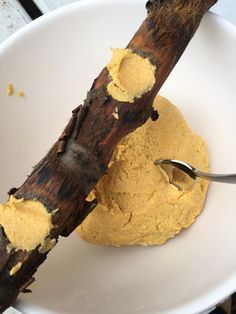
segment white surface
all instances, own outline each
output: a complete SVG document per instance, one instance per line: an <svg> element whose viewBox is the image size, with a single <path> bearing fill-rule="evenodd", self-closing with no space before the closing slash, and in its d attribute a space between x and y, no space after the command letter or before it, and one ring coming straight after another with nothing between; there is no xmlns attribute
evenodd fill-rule
<svg viewBox="0 0 236 314"><path fill-rule="evenodd" d="M23 313L11 307L12 308L7 309L4 313L5 314L23 314Z"/></svg>
<svg viewBox="0 0 236 314"><path fill-rule="evenodd" d="M40 9L43 13L46 13L52 10L68 4L70 4L77 1L81 1L79 0L33 0L35 3Z"/></svg>
<svg viewBox="0 0 236 314"><path fill-rule="evenodd" d="M229 21L234 24L236 24L236 1L234 0L218 0L217 4L213 7L212 11L221 16L225 19Z"/></svg>
<svg viewBox="0 0 236 314"><path fill-rule="evenodd" d="M32 288L34 294L22 296L18 307L25 314L73 313L88 314L131 314L135 313L150 314L192 314L210 307L233 292L236 288L235 205L236 199L235 186L212 184L208 196L204 211L192 228L160 247L144 248L126 248L120 249L95 247L80 241L75 234L68 239L61 239L60 243L51 253L47 262L43 264L36 276L37 282ZM0 195L1 201L10 187L20 185L33 166L57 138L70 115L71 109L82 102L93 79L110 57L109 46L125 46L145 14L142 1L87 0L44 17L33 23L10 39L1 47L0 58L0 134L1 138L0 155L0 174L5 179L0 181ZM212 170L222 172L231 172L235 168L236 150L235 146L236 128L235 122L236 112L235 100L236 60L236 31L233 26L208 14L190 46L162 89L162 93L178 105L195 131L204 136L208 141L211 154ZM26 98L6 96L5 87L10 80L14 86L25 90Z"/></svg>
<svg viewBox="0 0 236 314"><path fill-rule="evenodd" d="M15 0L0 0L0 42L7 38L17 30L32 20L30 18L20 4Z"/></svg>

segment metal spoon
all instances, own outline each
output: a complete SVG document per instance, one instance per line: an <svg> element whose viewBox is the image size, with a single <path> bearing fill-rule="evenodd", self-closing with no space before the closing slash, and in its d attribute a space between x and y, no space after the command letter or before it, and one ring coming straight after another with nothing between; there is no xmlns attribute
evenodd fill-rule
<svg viewBox="0 0 236 314"><path fill-rule="evenodd" d="M210 181L225 183L227 183L236 184L236 173L234 174L215 174L207 173L200 171L189 164L185 162L179 160L165 159L159 159L161 160L157 160L153 163L156 165L162 166L163 165L168 165L172 167L176 167L177 168L186 174L190 177L195 180L198 177Z"/></svg>

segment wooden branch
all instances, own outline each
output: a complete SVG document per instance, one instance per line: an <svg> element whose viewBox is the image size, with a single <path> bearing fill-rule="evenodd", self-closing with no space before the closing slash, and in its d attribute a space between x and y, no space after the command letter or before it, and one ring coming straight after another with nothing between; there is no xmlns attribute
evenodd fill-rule
<svg viewBox="0 0 236 314"><path fill-rule="evenodd" d="M217 0L154 0L147 2L148 15L141 26L128 45L128 47L140 55L147 57L156 67L156 82L152 89L132 104L116 101L107 92L106 87L110 80L108 71L105 67L93 84L88 94L84 104L73 111L72 117L59 139L39 164L35 166L31 174L19 189L13 189L9 192L17 198L32 199L40 200L51 214L54 209L58 209L52 217L54 226L50 232L49 238L58 240L59 235L67 236L81 223L96 205L96 199L93 203L86 202L86 197L98 181L107 171L108 164L115 148L121 138L143 124L151 116L157 120L158 114L153 111L152 104L155 96L184 51L198 27L203 15ZM45 260L48 252L41 253L38 247L31 251L14 250L8 251L6 246L10 243L1 227L0 230L0 307L1 313L13 303L20 292L28 292L27 287L33 280L33 275L37 270L38 266ZM18 263L22 266L13 276L9 276L9 270ZM115 119L113 114L117 107L119 112L119 119Z"/></svg>

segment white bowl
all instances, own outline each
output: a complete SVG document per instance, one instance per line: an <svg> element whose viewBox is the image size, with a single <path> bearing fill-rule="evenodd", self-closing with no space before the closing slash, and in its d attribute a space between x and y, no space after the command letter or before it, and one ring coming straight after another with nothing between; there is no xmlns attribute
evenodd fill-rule
<svg viewBox="0 0 236 314"><path fill-rule="evenodd" d="M161 247L144 248L140 247L122 248L97 247L85 243L75 234L67 239L62 239L36 274L37 283L32 286L33 294L21 296L16 307L25 313L104 314L152 314L156 313L181 314L199 313L225 298L236 289L236 227L236 194L235 185L211 184L204 211L192 227ZM19 186L31 171L31 167L37 163L57 138L71 114L71 110L82 102L93 80L111 56L110 47L124 47L138 27L146 13L143 0L88 0L81 1L53 12L33 22L15 34L0 47L0 175L0 197L3 202L10 187ZM192 128L207 139L211 155L211 171L226 172L236 171L236 121L236 31L234 27L212 14L206 14L198 31L178 64L163 87L161 93L172 101L181 109ZM10 97L6 95L6 85L11 81L16 89L23 89L27 95L23 98L14 95Z"/></svg>

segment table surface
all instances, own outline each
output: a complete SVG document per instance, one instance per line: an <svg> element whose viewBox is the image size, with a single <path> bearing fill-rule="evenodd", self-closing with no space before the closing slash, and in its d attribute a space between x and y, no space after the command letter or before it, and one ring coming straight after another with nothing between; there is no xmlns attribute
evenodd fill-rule
<svg viewBox="0 0 236 314"><path fill-rule="evenodd" d="M11 35L19 29L30 22L33 19L38 16L60 7L81 0L0 0L0 43L2 42ZM232 23L236 25L236 0L218 0L218 3L211 10L225 19ZM13 309L10 309L5 312L5 314L17 314L21 313Z"/></svg>

